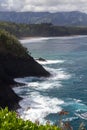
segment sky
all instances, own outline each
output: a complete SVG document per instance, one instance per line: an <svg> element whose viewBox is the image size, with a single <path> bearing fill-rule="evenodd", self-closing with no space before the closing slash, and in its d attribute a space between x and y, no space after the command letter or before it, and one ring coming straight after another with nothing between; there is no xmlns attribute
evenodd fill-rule
<svg viewBox="0 0 87 130"><path fill-rule="evenodd" d="M87 13L87 0L0 0L0 11L16 11L20 12L27 11L42 12L46 11L50 12L54 12L69 11L79 11Z"/></svg>

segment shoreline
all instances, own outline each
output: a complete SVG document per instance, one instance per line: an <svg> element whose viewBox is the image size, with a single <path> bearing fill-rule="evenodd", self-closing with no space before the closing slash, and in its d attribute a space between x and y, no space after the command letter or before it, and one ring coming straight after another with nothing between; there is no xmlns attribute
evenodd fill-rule
<svg viewBox="0 0 87 130"><path fill-rule="evenodd" d="M9 53L8 55L7 53L5 54L4 52L0 52L0 92L1 90L0 95L0 99L1 97L0 103L0 107L5 108L7 105L9 109L14 109L12 108L16 109L18 105L18 108L19 106L19 102L21 98L22 97L20 97L13 91L12 87L17 84L18 86L18 83L14 81L14 78L23 77L31 76L44 77L49 77L50 75L50 73L46 70L43 68L43 66L38 63L34 60L34 58L29 55L27 56L29 57L20 57L13 55Z"/></svg>
<svg viewBox="0 0 87 130"><path fill-rule="evenodd" d="M42 37L23 37L18 40L22 40L31 39L40 38Z"/></svg>
<svg viewBox="0 0 87 130"><path fill-rule="evenodd" d="M67 35L69 36L66 35L64 36L51 36L47 37L49 36L45 37L47 36L41 36L43 37L38 36L26 37L19 38L19 41L24 40L28 40L31 39L29 40L34 39L46 39L51 38L49 39L54 38L61 38L70 37L68 38L73 37L87 37L87 35Z"/></svg>

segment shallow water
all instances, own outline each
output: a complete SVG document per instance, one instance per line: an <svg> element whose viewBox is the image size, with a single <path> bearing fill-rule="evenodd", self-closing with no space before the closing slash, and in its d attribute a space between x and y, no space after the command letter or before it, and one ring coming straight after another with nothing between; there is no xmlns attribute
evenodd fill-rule
<svg viewBox="0 0 87 130"><path fill-rule="evenodd" d="M83 122L86 124L86 129L87 127L87 36L76 36L74 37L62 37L40 38L27 40L23 40L21 41L24 46L28 48L31 53L33 57L37 58L41 57L46 59L47 61L48 62L44 62L36 61L42 64L44 68L46 68L52 75L52 77L48 78L29 77L16 79L18 82L22 82L26 84L22 88L21 86L13 89L19 94L19 95L23 97L23 99L20 103L20 104L22 108L18 110L19 113L23 119L29 119L33 121L37 120L41 120L39 121L44 124L49 119L51 123L58 124L58 121L59 117L58 112L62 110L63 109L69 112L69 115L63 117L63 121L70 121L71 125L76 129L77 129L80 123Z"/></svg>

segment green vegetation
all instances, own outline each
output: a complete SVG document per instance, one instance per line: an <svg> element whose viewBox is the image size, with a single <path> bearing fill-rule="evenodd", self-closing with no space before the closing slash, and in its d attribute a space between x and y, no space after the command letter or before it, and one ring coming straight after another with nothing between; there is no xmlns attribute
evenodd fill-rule
<svg viewBox="0 0 87 130"><path fill-rule="evenodd" d="M0 25L0 52L3 52L3 54L10 54L14 55L18 57L26 57L28 56L28 52L26 48L23 47L17 39L17 38L10 34L13 34L18 37L37 36L59 36L76 35L82 35L87 34L87 26L86 28L82 27L64 27L54 26L51 24L43 24L45 23L34 25L18 24L5 22L1 22ZM50 125L49 122L44 126L45 125L39 125L39 122L33 123L30 121L25 121L19 117L18 116L15 112L11 111L12 112L8 111L8 108L4 108L6 109L0 109L0 130L68 130L70 128L72 129L70 125L66 122L67 123L63 123L62 120L60 120L59 127ZM85 130L85 129L82 123L79 128L79 130ZM63 111L62 114L64 114ZM67 114L66 112L65 114ZM61 125L62 123L62 127ZM2 68L1 69L2 71ZM8 81L8 78L7 79Z"/></svg>
<svg viewBox="0 0 87 130"><path fill-rule="evenodd" d="M21 57L28 56L28 52L27 49L22 46L15 36L14 36L3 30L0 30L0 52L9 53L13 55Z"/></svg>
<svg viewBox="0 0 87 130"><path fill-rule="evenodd" d="M38 121L37 121L34 123L33 123L30 121L29 120L25 121L19 117L17 113L13 111L8 111L8 108L4 108L6 109L0 109L0 130L73 130L69 123L67 122L63 123L61 119L60 120L59 127L54 125L50 125L49 121L45 124L47 125L40 125ZM84 123L81 123L78 130L86 130L84 126ZM61 112L60 113L61 117L62 116L68 113L65 112L63 111Z"/></svg>
<svg viewBox="0 0 87 130"><path fill-rule="evenodd" d="M29 37L36 36L34 37L38 36L36 37L40 36L38 37L42 36L41 37L58 36L63 36L78 35L87 35L87 27L83 27L79 26L81 27L77 26L77 27L72 26L66 27L68 26L59 26L53 25L50 23L33 24L20 24L8 22L0 22L0 29L3 29L14 35L19 38L25 37Z"/></svg>
<svg viewBox="0 0 87 130"><path fill-rule="evenodd" d="M0 112L0 130L61 130L61 129L55 126L52 126L48 124L44 126L45 125L40 125L37 123L33 123L30 121L24 121L23 119L19 118L15 112L9 112L7 108L3 109L1 109Z"/></svg>

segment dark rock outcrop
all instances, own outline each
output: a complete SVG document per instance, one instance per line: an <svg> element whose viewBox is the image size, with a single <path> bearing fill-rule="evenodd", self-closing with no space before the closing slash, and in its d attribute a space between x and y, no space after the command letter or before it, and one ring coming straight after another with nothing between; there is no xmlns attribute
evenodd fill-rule
<svg viewBox="0 0 87 130"><path fill-rule="evenodd" d="M10 86L10 85L14 85L15 83L16 82L12 79L19 77L32 76L43 76L45 77L50 76L50 73L46 71L43 67L34 60L31 56L27 57L20 57L9 54L1 53L0 51L0 107L1 107L5 108L4 107L8 106L9 109L13 109L16 104L16 107L18 107L18 103L21 98L16 95Z"/></svg>
<svg viewBox="0 0 87 130"><path fill-rule="evenodd" d="M0 77L4 78L3 77L7 79L7 82L9 77L9 80L16 77L20 77L31 76L39 76L37 77L43 76L45 77L50 76L50 73L45 70L42 66L43 65L41 65L34 60L31 56L25 57L20 57L9 54L5 54L7 55L0 53Z"/></svg>
<svg viewBox="0 0 87 130"><path fill-rule="evenodd" d="M1 80L0 83L0 107L5 108L7 105L9 109L14 109L14 110L20 107L18 104L18 103L22 98L16 95L10 86L10 85L7 84L2 82Z"/></svg>
<svg viewBox="0 0 87 130"><path fill-rule="evenodd" d="M50 76L49 72L48 72L39 64L29 55L29 53L25 47L23 47L17 39L17 38L5 31L4 30L0 30L0 107L4 107L8 106L9 109L12 109L15 105L18 106L18 103L21 98L17 96L14 92L11 87L11 85L16 84L14 80L13 79L18 77L35 76Z"/></svg>
<svg viewBox="0 0 87 130"><path fill-rule="evenodd" d="M43 62L46 61L45 59L40 57L41 58L39 58L36 60L43 61Z"/></svg>

